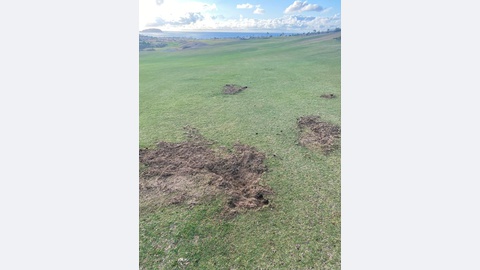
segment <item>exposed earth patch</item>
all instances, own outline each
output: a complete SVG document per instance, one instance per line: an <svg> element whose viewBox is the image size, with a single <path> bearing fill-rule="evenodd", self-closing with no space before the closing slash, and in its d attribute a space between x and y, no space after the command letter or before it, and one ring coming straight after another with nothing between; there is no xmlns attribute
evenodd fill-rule
<svg viewBox="0 0 480 270"><path fill-rule="evenodd" d="M226 94L235 94L244 90L248 88L247 86L241 86L233 84L226 84L223 88L223 93Z"/></svg>
<svg viewBox="0 0 480 270"><path fill-rule="evenodd" d="M299 141L300 145L313 149L321 149L324 153L328 153L335 149L339 147L339 140L341 133L340 127L331 124L320 120L320 116L302 116L297 121L297 125L300 133L299 137Z"/></svg>
<svg viewBox="0 0 480 270"><path fill-rule="evenodd" d="M336 98L336 95L332 94L322 94L320 97L328 99Z"/></svg>
<svg viewBox="0 0 480 270"><path fill-rule="evenodd" d="M227 198L224 212L234 213L241 209L254 209L269 204L269 200L265 196L272 193L271 189L259 184L262 174L268 170L264 163L265 155L254 148L246 145L236 144L232 150L224 147L213 147L213 143L208 141L201 136L196 129L187 127L187 141L178 143L160 142L155 149L140 149L140 201L146 204L163 205L186 203L190 205L195 205L214 198L218 195L224 194Z"/></svg>

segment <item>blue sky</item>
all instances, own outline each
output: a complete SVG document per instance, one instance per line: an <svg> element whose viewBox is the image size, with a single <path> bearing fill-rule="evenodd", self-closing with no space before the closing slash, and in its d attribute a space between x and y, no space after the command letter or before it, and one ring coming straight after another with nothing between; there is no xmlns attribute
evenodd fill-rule
<svg viewBox="0 0 480 270"><path fill-rule="evenodd" d="M287 0L247 0L243 1L227 0L139 0L139 29L156 28L166 31L213 31L280 32L306 32L315 30L320 31L341 27L341 15L340 0L307 0L303 1Z"/></svg>

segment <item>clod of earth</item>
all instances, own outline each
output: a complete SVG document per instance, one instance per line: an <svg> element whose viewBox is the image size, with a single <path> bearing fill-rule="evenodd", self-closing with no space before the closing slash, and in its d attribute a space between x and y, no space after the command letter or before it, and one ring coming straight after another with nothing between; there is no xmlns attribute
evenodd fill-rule
<svg viewBox="0 0 480 270"><path fill-rule="evenodd" d="M235 94L244 90L245 89L247 89L247 86L243 86L243 87L238 85L232 84L226 84L223 88L223 93L226 94Z"/></svg>
<svg viewBox="0 0 480 270"><path fill-rule="evenodd" d="M320 120L320 116L303 116L305 117L300 117L297 121L298 128L300 132L299 141L300 144L308 148L315 149L321 149L324 153L328 153L339 146L339 141L341 131L340 127L331 124Z"/></svg>
<svg viewBox="0 0 480 270"><path fill-rule="evenodd" d="M140 200L145 204L161 205L186 203L192 205L198 204L205 200L212 199L220 194L226 194L227 200L224 212L233 213L240 209L254 209L269 204L269 200L265 198L266 195L273 194L270 188L259 185L262 174L268 170L264 163L265 155L252 147L238 144L231 150L222 147L212 148L213 144L202 137L196 129L187 128L188 141L177 143L160 142L155 149L140 149L140 161L141 165L140 180Z"/></svg>
<svg viewBox="0 0 480 270"><path fill-rule="evenodd" d="M335 98L337 97L333 94L322 94L320 97L330 99Z"/></svg>

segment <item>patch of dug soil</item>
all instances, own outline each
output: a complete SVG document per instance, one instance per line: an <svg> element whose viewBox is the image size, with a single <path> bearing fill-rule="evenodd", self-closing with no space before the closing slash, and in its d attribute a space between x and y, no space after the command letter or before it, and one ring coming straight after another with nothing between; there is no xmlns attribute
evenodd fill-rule
<svg viewBox="0 0 480 270"><path fill-rule="evenodd" d="M332 94L322 94L320 97L328 99L336 98L336 95Z"/></svg>
<svg viewBox="0 0 480 270"><path fill-rule="evenodd" d="M228 199L224 211L232 213L240 209L251 209L258 208L270 202L264 196L272 193L271 189L259 185L260 177L267 169L264 163L265 155L252 147L238 144L231 150L224 148L213 148L211 143L201 137L195 129L189 129L187 133L189 140L179 143L160 142L155 149L140 149L140 156L141 169L140 178L140 198L143 203L164 204L171 204L186 203L192 205L200 203L204 200L214 197L219 194L225 194Z"/></svg>
<svg viewBox="0 0 480 270"><path fill-rule="evenodd" d="M235 94L244 90L247 89L247 86L242 87L242 86L237 85L233 84L226 84L223 88L223 93L226 94Z"/></svg>
<svg viewBox="0 0 480 270"><path fill-rule="evenodd" d="M299 143L304 146L310 148L320 148L324 153L328 153L339 146L337 138L340 138L341 131L340 127L331 124L320 120L320 117L316 116L305 116L297 119L297 124L300 131Z"/></svg>

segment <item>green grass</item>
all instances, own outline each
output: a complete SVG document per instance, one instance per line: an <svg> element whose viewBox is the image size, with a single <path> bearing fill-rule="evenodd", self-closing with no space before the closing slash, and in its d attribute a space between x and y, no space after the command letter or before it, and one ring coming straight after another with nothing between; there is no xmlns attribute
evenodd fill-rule
<svg viewBox="0 0 480 270"><path fill-rule="evenodd" d="M157 208L140 208L140 269L340 269L340 149L327 156L297 145L296 118L306 115L318 115L324 120L340 125L340 41L316 36L211 42L207 47L170 52L161 51L140 53L140 147L150 147L159 141L179 142L184 140L182 127L188 125L197 128L205 138L229 147L238 142L250 145L267 154L268 173L264 175L263 182L274 190L270 206L260 210L244 213L232 219L221 218L222 198L209 203L192 207L181 205ZM222 86L230 83L249 87L237 95L222 95ZM319 95L332 92L338 98L325 100ZM180 258L186 259L189 263L181 263Z"/></svg>

